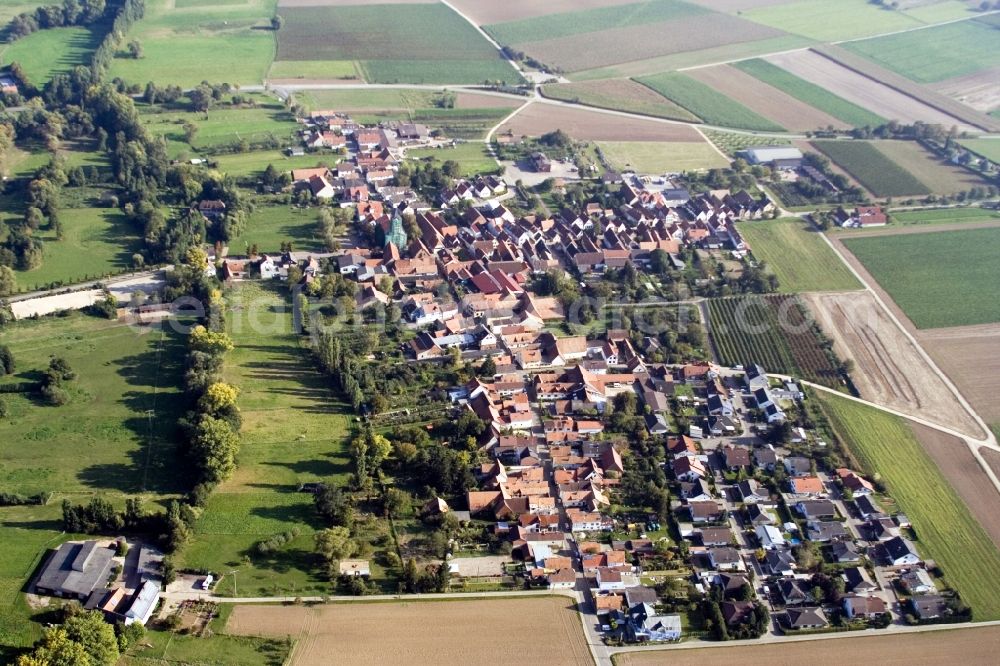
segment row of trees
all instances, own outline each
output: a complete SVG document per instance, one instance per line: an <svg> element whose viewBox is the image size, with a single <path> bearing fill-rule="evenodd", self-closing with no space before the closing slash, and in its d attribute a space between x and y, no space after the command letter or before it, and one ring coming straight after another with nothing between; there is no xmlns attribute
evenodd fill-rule
<svg viewBox="0 0 1000 666"><path fill-rule="evenodd" d="M105 0L64 0L61 5L50 5L38 7L32 11L24 12L14 17L10 22L7 28L7 37L10 42L31 34L37 31L52 28L89 25L102 19L106 10Z"/></svg>

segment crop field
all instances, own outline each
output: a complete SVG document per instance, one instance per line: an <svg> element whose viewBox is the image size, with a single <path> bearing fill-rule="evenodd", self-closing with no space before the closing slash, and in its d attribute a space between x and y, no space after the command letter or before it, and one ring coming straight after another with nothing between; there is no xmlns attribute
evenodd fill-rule
<svg viewBox="0 0 1000 666"><path fill-rule="evenodd" d="M697 130L687 125L662 123L644 119L620 117L579 108L570 108L535 102L531 104L498 129L502 132L512 131L515 136L538 136L560 129L576 139L583 141L664 141L697 142L703 140Z"/></svg>
<svg viewBox="0 0 1000 666"><path fill-rule="evenodd" d="M732 66L782 91L795 98L828 114L853 127L876 126L884 124L886 120L864 108L835 95L824 88L801 78L763 59L754 59L733 63Z"/></svg>
<svg viewBox="0 0 1000 666"><path fill-rule="evenodd" d="M90 64L91 56L103 37L106 28L103 24L85 27L70 27L41 30L3 47L0 58L5 66L13 62L19 62L30 82L40 88L55 74L69 72L76 66Z"/></svg>
<svg viewBox="0 0 1000 666"><path fill-rule="evenodd" d="M992 626L975 627L922 633L890 634L878 633L861 636L839 637L835 640L808 641L712 648L673 650L669 651L669 663L673 666L728 666L737 660L755 664L808 662L820 664L836 663L842 659L844 654L864 654L875 663L889 664L946 663L960 653L963 660L973 663L989 663L1000 648L1000 628ZM615 655L615 666L656 666L664 663L665 653L660 651L642 651Z"/></svg>
<svg viewBox="0 0 1000 666"><path fill-rule="evenodd" d="M1000 162L1000 138L995 138L991 139L960 139L959 143L966 148L976 154L996 162Z"/></svg>
<svg viewBox="0 0 1000 666"><path fill-rule="evenodd" d="M878 197L911 196L930 194L931 190L913 175L876 148L872 142L850 140L852 141L813 141L813 145L846 171L874 195Z"/></svg>
<svg viewBox="0 0 1000 666"><path fill-rule="evenodd" d="M792 141L783 137L746 134L709 129L703 131L706 137L723 152L730 156L734 156L738 152L752 147L784 145L790 145Z"/></svg>
<svg viewBox="0 0 1000 666"><path fill-rule="evenodd" d="M326 251L325 243L318 229L316 209L302 209L291 206L257 206L253 212L249 215L244 233L229 242L230 254L245 254L248 246L257 245L260 252L277 253L283 242L290 241L295 251L319 252Z"/></svg>
<svg viewBox="0 0 1000 666"><path fill-rule="evenodd" d="M361 603L287 607L240 605L235 608L227 626L228 633L268 636L281 639L289 635L300 637L291 659L292 666L318 666L330 663L330 655L335 654L345 663L360 666L377 666L405 654L407 664L418 666L447 663L481 666L528 661L556 666L584 666L593 664L573 598L558 596L541 596L525 598L433 601L403 601L396 603ZM527 635L544 625L552 639L543 641L497 641L495 634L482 628L501 625L510 636ZM381 631L386 626L394 627L391 632ZM370 640L373 635L381 636L377 641Z"/></svg>
<svg viewBox="0 0 1000 666"><path fill-rule="evenodd" d="M186 5L169 0L147 0L144 18L135 25L127 37L140 39L145 56L139 59L115 58L108 75L142 85L151 80L162 86L169 84L192 87L205 80L215 83L227 82L233 84L261 84L274 57L275 38L269 22L274 13L275 0L246 0L240 3L202 2Z"/></svg>
<svg viewBox="0 0 1000 666"><path fill-rule="evenodd" d="M756 363L771 372L801 376L806 379L833 386L838 386L837 372L806 317L804 308L795 296L785 295L755 296L718 298L708 300L710 333L721 364L730 366L739 364Z"/></svg>
<svg viewBox="0 0 1000 666"><path fill-rule="evenodd" d="M406 154L408 158L421 159L432 158L441 162L454 161L459 164L461 175L467 177L481 174L496 173L500 168L496 161L489 153L485 144L477 142L460 143L453 147L416 149L408 150Z"/></svg>
<svg viewBox="0 0 1000 666"><path fill-rule="evenodd" d="M252 143L273 139L284 142L290 142L294 136L297 126L293 115L274 99L258 98L258 107L213 109L206 114L180 111L158 112L143 107L141 118L148 131L155 135L165 136L167 142L168 152L173 158L194 150L210 153L215 149L233 147L243 139ZM186 143L184 125L190 123L198 127L192 147Z"/></svg>
<svg viewBox="0 0 1000 666"><path fill-rule="evenodd" d="M842 0L832 3L827 0L800 0L777 5L762 7L743 12L743 16L755 22L819 41L834 41L854 38L917 27L925 24L901 12L880 8L865 0Z"/></svg>
<svg viewBox="0 0 1000 666"><path fill-rule="evenodd" d="M449 138L469 140L476 139L483 139L489 130L510 114L511 109L506 107L491 107L493 108L418 109L409 114L409 119L415 122L420 122L440 131ZM356 121L361 116L355 116Z"/></svg>
<svg viewBox="0 0 1000 666"><path fill-rule="evenodd" d="M232 292L228 323L236 348L227 355L226 380L240 387L239 405L243 417L242 444L236 473L213 494L205 511L194 527L194 537L180 555L185 566L221 572L239 568L238 592L253 595L311 592L320 593L327 587L319 577L311 536L319 526L310 494L295 492L301 483L347 478L348 462L344 439L348 433L347 409L329 392L327 380L318 373L300 336L293 333L283 287L246 283ZM294 528L301 534L278 551L265 557L252 550L256 542ZM222 593L232 594L231 580L220 583Z"/></svg>
<svg viewBox="0 0 1000 666"><path fill-rule="evenodd" d="M1000 241L1000 228L984 228L947 232L844 239L844 243L918 328L935 328L1000 322L1000 299L996 298L996 285L1000 284L1000 264L994 260L995 249Z"/></svg>
<svg viewBox="0 0 1000 666"><path fill-rule="evenodd" d="M672 72L639 79L640 82L704 120L706 124L727 127L768 131L783 131L782 127L703 83L681 73Z"/></svg>
<svg viewBox="0 0 1000 666"><path fill-rule="evenodd" d="M1000 423L1000 402L994 398L1000 391L1000 324L985 325L925 330L919 333L920 342L942 370L946 372L983 419L988 423ZM1000 521L1000 509L995 513Z"/></svg>
<svg viewBox="0 0 1000 666"><path fill-rule="evenodd" d="M543 94L547 97L590 106L677 120L696 122L700 120L697 116L661 96L642 84L626 79L602 81L588 81L560 84L550 84L542 87Z"/></svg>
<svg viewBox="0 0 1000 666"><path fill-rule="evenodd" d="M277 61L357 61L366 81L381 83L437 83L472 84L490 80L518 82L520 77L488 41L454 11L442 4L406 4L394 6L392 20L386 20L385 9L370 5L281 8L286 23L278 33Z"/></svg>
<svg viewBox="0 0 1000 666"><path fill-rule="evenodd" d="M246 177L261 176L269 164L273 166L280 171L289 171L293 169L308 168L324 165L331 166L340 160L339 156L332 154L308 154L296 156L289 156L280 150L262 150L243 153L230 153L213 156L212 161L218 163L219 170L235 177Z"/></svg>
<svg viewBox="0 0 1000 666"><path fill-rule="evenodd" d="M535 0L509 0L505 2L492 2L488 0L452 0L451 4L473 19L477 25L484 26L489 24L510 22L529 18L598 8L633 4L637 0L549 0L542 2Z"/></svg>
<svg viewBox="0 0 1000 666"><path fill-rule="evenodd" d="M656 174L675 173L716 168L726 168L730 164L709 142L599 142L598 146L612 167L620 171L631 170L645 174Z"/></svg>
<svg viewBox="0 0 1000 666"><path fill-rule="evenodd" d="M918 31L885 36L846 44L846 48L912 80L921 83L931 83L974 73L978 71L1000 66L1000 40L995 29L976 21L962 21Z"/></svg>
<svg viewBox="0 0 1000 666"><path fill-rule="evenodd" d="M268 71L267 77L272 82L282 80L292 80L296 79L318 81L355 81L360 79L357 62L351 61L315 61L299 60L297 61L278 61L273 63Z"/></svg>
<svg viewBox="0 0 1000 666"><path fill-rule="evenodd" d="M936 209L909 211L895 211L891 213L895 222L904 225L933 224L974 223L1000 221L1000 212L988 209L971 207L973 208L958 208Z"/></svg>
<svg viewBox="0 0 1000 666"><path fill-rule="evenodd" d="M753 221L740 223L736 226L750 247L754 257L759 261L765 262L778 279L781 292L828 291L842 291L860 289L861 285L843 262L811 226L799 219L780 219L771 221Z"/></svg>
<svg viewBox="0 0 1000 666"><path fill-rule="evenodd" d="M913 523L917 537L917 547L925 557L934 559L944 572L945 581L958 591L964 602L972 608L974 619L980 621L1000 619L1000 582L988 573L1000 567L1000 552L980 524L973 518L968 508L933 463L902 419L870 407L841 398L819 393L818 398L835 429L868 475L880 475L892 496Z"/></svg>
<svg viewBox="0 0 1000 666"><path fill-rule="evenodd" d="M985 187L988 183L983 178L969 170L938 157L914 141L900 141L890 140L874 142L873 146L891 160L909 172L934 193L948 195L967 191L973 187Z"/></svg>

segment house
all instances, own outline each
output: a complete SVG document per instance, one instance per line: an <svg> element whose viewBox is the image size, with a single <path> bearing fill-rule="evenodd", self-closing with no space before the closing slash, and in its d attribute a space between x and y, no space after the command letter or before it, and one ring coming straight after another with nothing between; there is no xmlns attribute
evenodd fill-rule
<svg viewBox="0 0 1000 666"><path fill-rule="evenodd" d="M772 446L768 445L754 450L753 457L755 467L764 471L773 472L778 462L777 454Z"/></svg>
<svg viewBox="0 0 1000 666"><path fill-rule="evenodd" d="M723 449L724 466L730 471L735 472L744 469L749 469L751 466L751 458L750 451L747 447L727 445Z"/></svg>
<svg viewBox="0 0 1000 666"><path fill-rule="evenodd" d="M886 604L884 600L878 597L871 597L852 595L843 597L842 604L846 616L851 619L858 618L872 618L887 612Z"/></svg>
<svg viewBox="0 0 1000 666"><path fill-rule="evenodd" d="M552 171L552 162L544 153L536 152L530 155L529 160L531 167L535 172L544 173L548 173Z"/></svg>
<svg viewBox="0 0 1000 666"><path fill-rule="evenodd" d="M921 620L936 619L944 616L948 608L945 599L939 595L924 595L911 598L910 603L912 607L914 615Z"/></svg>
<svg viewBox="0 0 1000 666"><path fill-rule="evenodd" d="M718 502L714 501L709 501L689 502L688 507L692 522L698 523L715 522L721 521L725 515L725 510Z"/></svg>
<svg viewBox="0 0 1000 666"><path fill-rule="evenodd" d="M798 456L790 456L783 459L783 463L789 476L802 476L812 474L812 462L809 458Z"/></svg>
<svg viewBox="0 0 1000 666"><path fill-rule="evenodd" d="M874 492L874 488L871 483L850 469L844 468L837 468L836 473L838 478L845 490L850 490L855 496L870 494Z"/></svg>
<svg viewBox="0 0 1000 666"><path fill-rule="evenodd" d="M789 551L781 550L772 550L766 552L762 567L766 571L773 575L780 576L792 576L796 567L796 561L793 555Z"/></svg>
<svg viewBox="0 0 1000 666"><path fill-rule="evenodd" d="M563 568L552 573L547 576L548 589L571 589L575 587L576 581L576 574L572 568Z"/></svg>
<svg viewBox="0 0 1000 666"><path fill-rule="evenodd" d="M40 594L72 599L86 600L96 590L103 590L109 579L114 551L111 547L103 546L94 540L83 542L68 542L61 545L49 558L35 582L35 591Z"/></svg>
<svg viewBox="0 0 1000 666"><path fill-rule="evenodd" d="M712 500L714 496L706 483L703 479L698 479L693 482L682 482L680 485L680 497L689 501L703 501Z"/></svg>
<svg viewBox="0 0 1000 666"><path fill-rule="evenodd" d="M845 591L859 594L876 591L878 587L875 583L870 580L866 571L859 567L847 567L842 572L842 576L845 582Z"/></svg>
<svg viewBox="0 0 1000 666"><path fill-rule="evenodd" d="M807 535L810 540L815 542L824 543L836 541L847 538L849 534L843 524L837 521L809 521L807 525Z"/></svg>
<svg viewBox="0 0 1000 666"><path fill-rule="evenodd" d="M721 609L724 620L728 626L735 626L743 623L753 618L754 606L753 602L747 601L723 601L721 604Z"/></svg>
<svg viewBox="0 0 1000 666"><path fill-rule="evenodd" d="M226 213L226 204L220 200L204 200L199 202L198 207L199 212L209 221L215 221L221 218Z"/></svg>
<svg viewBox="0 0 1000 666"><path fill-rule="evenodd" d="M729 546L733 539L732 530L727 527L706 527L700 529L699 534L702 545L708 547L725 546Z"/></svg>
<svg viewBox="0 0 1000 666"><path fill-rule="evenodd" d="M672 463L672 467L675 477L680 481L687 481L692 482L706 477L707 473L704 465L698 458L691 456L684 456L675 459Z"/></svg>
<svg viewBox="0 0 1000 666"><path fill-rule="evenodd" d="M809 603L815 603L812 594L812 586L810 582L806 580L795 578L784 578L778 582L777 587L784 604L788 606L798 606Z"/></svg>
<svg viewBox="0 0 1000 666"><path fill-rule="evenodd" d="M745 507L745 512L748 522L753 526L774 524L776 520L773 515L758 504L750 504Z"/></svg>
<svg viewBox="0 0 1000 666"><path fill-rule="evenodd" d="M780 529L770 525L760 525L755 528L755 533L762 548L766 550L771 550L784 547L786 542Z"/></svg>
<svg viewBox="0 0 1000 666"><path fill-rule="evenodd" d="M904 538L898 536L889 540L882 544L882 548L886 562L892 566L897 566L914 565L921 562L920 558L912 544Z"/></svg>
<svg viewBox="0 0 1000 666"><path fill-rule="evenodd" d="M131 600L128 608L124 614L124 621L126 625L138 622L143 625L147 623L155 610L160 597L160 587L158 583L151 581L145 581L140 589L136 591Z"/></svg>
<svg viewBox="0 0 1000 666"><path fill-rule="evenodd" d="M795 510L802 516L810 520L835 519L837 514L836 506L831 500L819 499L817 500L802 500L797 502L794 506Z"/></svg>
<svg viewBox="0 0 1000 666"><path fill-rule="evenodd" d="M679 615L661 615L657 614L654 607L646 602L630 608L623 633L626 640L633 642L658 641L676 641L680 639L682 631L681 619Z"/></svg>
<svg viewBox="0 0 1000 666"><path fill-rule="evenodd" d="M741 594L746 586L750 585L748 578L744 574L720 573L713 580L713 585L722 591L723 598L729 598Z"/></svg>
<svg viewBox="0 0 1000 666"><path fill-rule="evenodd" d="M837 541L831 546L830 551L831 557L835 562L843 564L852 563L857 563L861 561L861 556L855 545L852 541Z"/></svg>
<svg viewBox="0 0 1000 666"><path fill-rule="evenodd" d="M802 477L794 477L790 479L789 484L791 490L794 494L803 495L818 495L823 493L824 489L822 481L818 476L804 476Z"/></svg>
<svg viewBox="0 0 1000 666"><path fill-rule="evenodd" d="M883 511L876 503L870 495L861 495L856 498L854 502L856 508L863 519L867 520L875 516L882 515Z"/></svg>
<svg viewBox="0 0 1000 666"><path fill-rule="evenodd" d="M739 553L735 548L729 547L712 547L708 549L708 557L712 567L718 570L734 570L739 569L742 565L742 560Z"/></svg>
<svg viewBox="0 0 1000 666"><path fill-rule="evenodd" d="M900 575L898 580L903 589L912 595L926 594L936 592L937 590L936 585L928 572L921 568L915 568Z"/></svg>
<svg viewBox="0 0 1000 666"><path fill-rule="evenodd" d="M754 479L746 479L738 483L735 488L742 501L747 504L754 504L760 502L768 502L770 499L769 491Z"/></svg>
<svg viewBox="0 0 1000 666"><path fill-rule="evenodd" d="M828 622L822 608L816 607L809 607L805 608L798 608L788 609L785 615L785 624L790 630L809 629L816 629L826 627Z"/></svg>
<svg viewBox="0 0 1000 666"><path fill-rule="evenodd" d="M623 590L630 587L635 587L639 585L639 580L637 575L614 568L600 567L596 571L596 580L598 589L602 591Z"/></svg>
<svg viewBox="0 0 1000 666"><path fill-rule="evenodd" d="M366 577L370 576L370 568L368 560L341 560L339 563L339 572L341 575L354 576L362 576Z"/></svg>

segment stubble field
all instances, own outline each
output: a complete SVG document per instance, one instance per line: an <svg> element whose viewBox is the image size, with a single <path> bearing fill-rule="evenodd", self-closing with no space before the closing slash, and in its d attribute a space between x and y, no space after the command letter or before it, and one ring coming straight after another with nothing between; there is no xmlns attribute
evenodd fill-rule
<svg viewBox="0 0 1000 666"><path fill-rule="evenodd" d="M695 128L680 124L672 124L640 119L626 118L609 114L536 102L529 105L501 127L500 132L512 131L515 135L537 136L560 129L576 139L583 141L666 141L699 142L704 140Z"/></svg>
<svg viewBox="0 0 1000 666"><path fill-rule="evenodd" d="M921 331L917 337L924 348L955 384L984 420L989 423L1000 422L1000 402L997 398L1000 393L1000 324L987 324L976 326L946 328Z"/></svg>
<svg viewBox="0 0 1000 666"><path fill-rule="evenodd" d="M574 600L566 597L539 597L486 600L418 601L391 603L353 603L312 607L254 606L241 605L234 610L227 627L229 634L298 638L291 661L292 666L324 666L331 663L331 655L336 655L337 662L359 666L376 666L404 659L409 665L463 664L467 666L494 666L499 663L537 663L552 666L589 666L592 662ZM538 637L544 626L544 640Z"/></svg>

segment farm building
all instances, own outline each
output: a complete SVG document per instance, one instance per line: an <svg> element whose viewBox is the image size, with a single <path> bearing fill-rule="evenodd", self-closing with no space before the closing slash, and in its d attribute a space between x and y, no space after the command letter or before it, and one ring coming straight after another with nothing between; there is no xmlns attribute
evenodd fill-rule
<svg viewBox="0 0 1000 666"><path fill-rule="evenodd" d="M763 164L774 164L782 168L799 168L804 155L798 149L785 146L764 146L762 147L748 148L740 153L749 163L754 165Z"/></svg>
<svg viewBox="0 0 1000 666"><path fill-rule="evenodd" d="M96 541L81 542L67 542L54 552L46 563L35 584L36 591L40 594L85 600L96 590L104 589L110 574L114 552L111 548L102 546Z"/></svg>
<svg viewBox="0 0 1000 666"><path fill-rule="evenodd" d="M368 560L342 560L339 565L339 571L341 575L358 576L370 576L371 574Z"/></svg>

